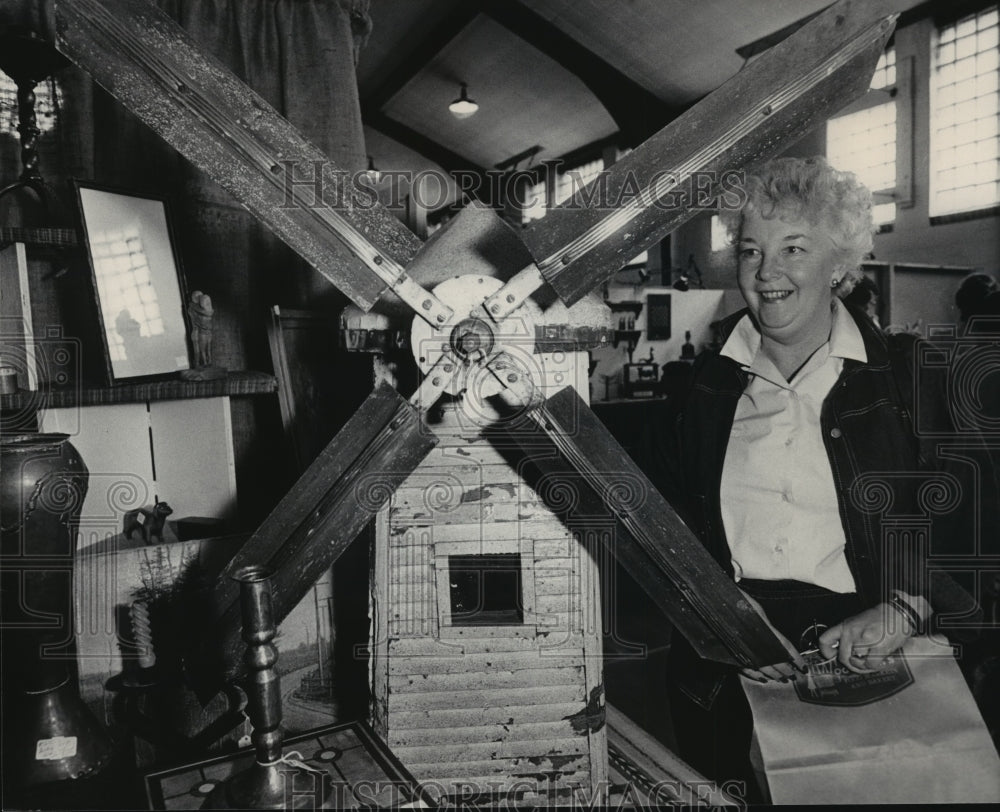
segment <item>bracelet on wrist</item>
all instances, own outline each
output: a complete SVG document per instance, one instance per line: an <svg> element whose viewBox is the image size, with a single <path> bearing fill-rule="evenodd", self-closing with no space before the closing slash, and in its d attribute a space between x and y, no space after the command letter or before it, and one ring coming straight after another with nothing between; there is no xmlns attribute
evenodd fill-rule
<svg viewBox="0 0 1000 812"><path fill-rule="evenodd" d="M924 633L924 623L918 612L904 599L895 593L889 601L889 605L898 611L906 620L911 628L910 635L916 636Z"/></svg>

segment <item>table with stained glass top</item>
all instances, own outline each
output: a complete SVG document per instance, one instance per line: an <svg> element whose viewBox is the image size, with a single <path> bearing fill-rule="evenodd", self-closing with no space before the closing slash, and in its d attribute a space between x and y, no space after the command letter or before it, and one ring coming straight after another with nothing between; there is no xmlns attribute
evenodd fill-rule
<svg viewBox="0 0 1000 812"><path fill-rule="evenodd" d="M429 799L422 795L413 777L364 721L353 721L320 728L285 738L284 757L298 758L309 767L328 775L324 807L333 809L406 808L431 806ZM145 778L147 798L150 810L198 809L216 786L253 763L254 748L245 748L236 752L149 773ZM297 784L295 793L305 806L315 808L314 795L308 799Z"/></svg>

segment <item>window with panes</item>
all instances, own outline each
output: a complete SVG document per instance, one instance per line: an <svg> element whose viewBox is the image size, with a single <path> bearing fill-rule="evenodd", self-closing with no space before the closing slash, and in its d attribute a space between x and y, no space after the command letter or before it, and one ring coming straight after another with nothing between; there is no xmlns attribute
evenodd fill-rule
<svg viewBox="0 0 1000 812"><path fill-rule="evenodd" d="M877 225L883 226L892 223L896 216L896 205L894 201L896 186L897 105L894 92L896 81L896 49L890 46L879 60L867 96L849 112L831 119L827 123L827 158L830 164L840 170L853 172L873 193L875 201L873 214Z"/></svg>
<svg viewBox="0 0 1000 812"><path fill-rule="evenodd" d="M1000 46L998 19L998 5L994 5L939 28L932 46L932 69L930 95L930 213L932 217L950 215L990 208L1000 204Z"/></svg>

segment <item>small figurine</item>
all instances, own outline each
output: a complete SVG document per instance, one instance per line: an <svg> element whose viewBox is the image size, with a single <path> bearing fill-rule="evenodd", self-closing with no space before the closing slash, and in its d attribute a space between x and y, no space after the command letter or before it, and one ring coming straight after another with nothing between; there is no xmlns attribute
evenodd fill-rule
<svg viewBox="0 0 1000 812"><path fill-rule="evenodd" d="M181 378L187 380L211 380L225 377L225 370L213 363L212 349L214 309L209 295L197 290L190 294L187 306L190 328L190 339L195 361L195 368L180 371Z"/></svg>
<svg viewBox="0 0 1000 812"><path fill-rule="evenodd" d="M696 357L695 347L691 342L691 334L690 330L685 330L685 340L682 346L680 359L686 361L693 362Z"/></svg>
<svg viewBox="0 0 1000 812"><path fill-rule="evenodd" d="M212 322L214 313L211 299L208 294L195 290L189 297L188 311L191 327L191 342L195 357L197 367L206 367L212 365L212 348L213 326Z"/></svg>
<svg viewBox="0 0 1000 812"><path fill-rule="evenodd" d="M162 543L164 526L167 518L173 512L167 503L157 501L152 508L140 508L126 512L124 516L123 527L123 533L126 539L131 541L133 535L137 530L141 535L144 543L148 545L157 542Z"/></svg>

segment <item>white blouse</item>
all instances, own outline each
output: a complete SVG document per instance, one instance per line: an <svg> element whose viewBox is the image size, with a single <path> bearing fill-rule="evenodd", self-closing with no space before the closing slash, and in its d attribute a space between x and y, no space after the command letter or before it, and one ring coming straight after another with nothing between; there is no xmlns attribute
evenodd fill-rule
<svg viewBox="0 0 1000 812"><path fill-rule="evenodd" d="M738 362L750 375L749 383L739 400L728 444L721 482L722 516L737 580L744 578L769 580L792 579L826 588L839 594L857 591L845 555L845 541L831 468L823 441L820 419L821 405L841 374L844 359L867 360L863 340L854 319L836 299L830 340L816 351L789 383L760 349L761 337L747 315L738 324L720 352Z"/></svg>

